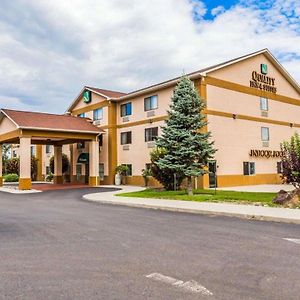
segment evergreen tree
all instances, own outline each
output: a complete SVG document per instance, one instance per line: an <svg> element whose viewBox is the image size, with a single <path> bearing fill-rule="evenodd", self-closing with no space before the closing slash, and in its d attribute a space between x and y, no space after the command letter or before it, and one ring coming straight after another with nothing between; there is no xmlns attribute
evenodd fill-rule
<svg viewBox="0 0 300 300"><path fill-rule="evenodd" d="M202 175L207 173L206 167L210 158L211 160L216 151L213 147L214 142L210 141L211 132L204 132L203 128L207 125L203 111L205 104L200 98L198 93L195 88L193 83L187 76L183 76L175 89L171 100L170 109L168 113L169 118L166 120L166 124L162 128L162 136L157 139L157 146L165 149L166 153L163 158L158 159L157 164L161 170L170 170L177 175L186 177L188 182L188 194L193 196L192 181L192 177Z"/></svg>

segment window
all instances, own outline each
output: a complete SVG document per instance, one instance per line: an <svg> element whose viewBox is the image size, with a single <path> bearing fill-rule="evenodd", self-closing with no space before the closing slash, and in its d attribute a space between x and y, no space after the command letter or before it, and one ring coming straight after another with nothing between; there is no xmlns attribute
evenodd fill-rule
<svg viewBox="0 0 300 300"><path fill-rule="evenodd" d="M146 128L145 131L145 142L154 141L158 136L158 127L153 127L155 128Z"/></svg>
<svg viewBox="0 0 300 300"><path fill-rule="evenodd" d="M123 166L127 166L128 167L128 171L126 172L126 176L132 176L132 164L122 164Z"/></svg>
<svg viewBox="0 0 300 300"><path fill-rule="evenodd" d="M85 113L82 113L78 115L78 117L85 118Z"/></svg>
<svg viewBox="0 0 300 300"><path fill-rule="evenodd" d="M155 109L158 107L158 96L156 95L152 96L151 96L144 99L144 110L147 111Z"/></svg>
<svg viewBox="0 0 300 300"><path fill-rule="evenodd" d="M12 158L13 156L14 158L18 156L17 155L16 150L13 150L12 154Z"/></svg>
<svg viewBox="0 0 300 300"><path fill-rule="evenodd" d="M127 132L122 132L121 135L121 145L130 144L131 144L132 140L132 136L131 131Z"/></svg>
<svg viewBox="0 0 300 300"><path fill-rule="evenodd" d="M267 127L261 127L261 140L264 141L269 141L269 128Z"/></svg>
<svg viewBox="0 0 300 300"><path fill-rule="evenodd" d="M121 107L121 117L128 116L132 114L132 103L130 102L128 103L122 104Z"/></svg>
<svg viewBox="0 0 300 300"><path fill-rule="evenodd" d="M282 174L283 170L283 166L281 161L277 162L277 172L278 174Z"/></svg>
<svg viewBox="0 0 300 300"><path fill-rule="evenodd" d="M100 180L104 180L104 165L105 164L101 163L99 165L99 176Z"/></svg>
<svg viewBox="0 0 300 300"><path fill-rule="evenodd" d="M263 97L261 97L260 100L260 109L264 111L268 111L268 99Z"/></svg>
<svg viewBox="0 0 300 300"><path fill-rule="evenodd" d="M97 108L99 109L95 109L93 112L93 119L94 121L103 119L103 108Z"/></svg>
<svg viewBox="0 0 300 300"><path fill-rule="evenodd" d="M51 145L46 145L46 154L52 153L51 152Z"/></svg>
<svg viewBox="0 0 300 300"><path fill-rule="evenodd" d="M151 165L153 164L149 163L146 163L145 166L146 171L147 170L151 170Z"/></svg>
<svg viewBox="0 0 300 300"><path fill-rule="evenodd" d="M243 171L244 175L254 175L255 173L255 162L244 162L243 165Z"/></svg>

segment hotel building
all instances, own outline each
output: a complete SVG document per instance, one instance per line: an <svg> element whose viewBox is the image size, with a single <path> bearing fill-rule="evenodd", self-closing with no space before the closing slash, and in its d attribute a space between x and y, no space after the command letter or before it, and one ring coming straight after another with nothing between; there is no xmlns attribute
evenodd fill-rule
<svg viewBox="0 0 300 300"><path fill-rule="evenodd" d="M199 188L234 186L244 185L280 183L280 144L300 129L300 88L298 84L267 49L264 49L235 59L188 74L202 98L206 102L207 130L211 132L217 150L214 160L209 163L209 174L195 179L195 185ZM43 143L40 135L36 148L32 150L39 159L39 177L45 176L48 171L48 160L57 145L63 146L63 150L69 156L71 163L69 172L71 182L84 181L94 185L100 180L100 184L114 184L115 167L120 164L126 164L129 168L127 183L134 185L143 185L142 170L149 166L150 160L149 152L155 147L155 140L161 133L174 89L180 77L128 93L124 93L85 86L67 110L65 116L71 119L82 119L62 143L58 143L60 137L48 133L54 128L42 128L46 136ZM13 122L10 111L3 109L0 121L0 143L20 141L20 134L16 140L6 138L13 129L9 127L9 121ZM96 128L97 138L84 136L84 132L74 130L84 122L89 124L89 134ZM55 131L70 132L69 128L58 127ZM149 185L157 185L156 181L152 178ZM31 131L31 142L36 139ZM14 154L19 155L16 147Z"/></svg>

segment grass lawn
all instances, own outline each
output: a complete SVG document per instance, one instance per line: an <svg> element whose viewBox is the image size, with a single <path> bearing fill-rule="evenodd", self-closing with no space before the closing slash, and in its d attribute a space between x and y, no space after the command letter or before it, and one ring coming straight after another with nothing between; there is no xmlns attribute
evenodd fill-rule
<svg viewBox="0 0 300 300"><path fill-rule="evenodd" d="M125 197L132 197L153 198L164 199L177 200L205 202L231 202L247 204L254 204L270 206L277 206L271 202L276 194L274 193L252 192L246 192L224 191L217 190L215 195L215 190L194 190L194 196L188 196L186 191L164 191L153 189L146 189L139 192L134 192L124 193L118 194L118 196Z"/></svg>

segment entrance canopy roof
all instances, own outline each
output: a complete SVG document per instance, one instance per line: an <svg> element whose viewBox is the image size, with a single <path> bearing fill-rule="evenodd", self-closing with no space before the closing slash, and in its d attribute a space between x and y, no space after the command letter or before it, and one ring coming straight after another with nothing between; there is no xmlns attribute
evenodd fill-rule
<svg viewBox="0 0 300 300"><path fill-rule="evenodd" d="M76 117L69 115L61 115L44 113L21 111L5 109L0 109L0 143L19 143L20 137L31 137L31 144L45 144L60 145L74 143L82 141L96 140L98 136L104 132L104 131L91 123L88 119Z"/></svg>

